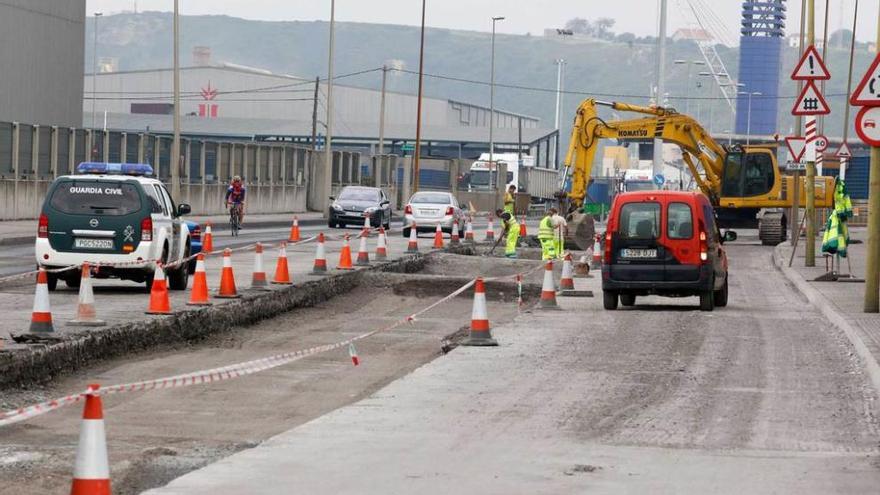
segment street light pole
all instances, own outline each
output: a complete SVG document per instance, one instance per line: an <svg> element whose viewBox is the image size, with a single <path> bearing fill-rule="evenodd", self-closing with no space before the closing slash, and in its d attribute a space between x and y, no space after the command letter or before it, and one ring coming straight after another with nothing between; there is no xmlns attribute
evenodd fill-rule
<svg viewBox="0 0 880 495"><path fill-rule="evenodd" d="M678 59L680 60L674 60L674 65L686 65L687 69L686 70L687 78L686 76L685 104L685 114L690 115L689 108L689 98L691 87L691 65L705 65L705 63L701 61L696 61L684 60Z"/></svg>
<svg viewBox="0 0 880 495"><path fill-rule="evenodd" d="M763 94L760 92L741 92L737 94L748 95L747 112L747 119L746 142L747 148L750 144L750 140L751 134L750 129L751 119L752 97L755 96L760 96Z"/></svg>
<svg viewBox="0 0 880 495"><path fill-rule="evenodd" d="M491 57L490 70L490 111L489 134L489 148L490 178L494 165L494 102L494 94L495 84L494 80L495 74L495 46L496 22L506 18L500 17L492 17ZM495 168L495 181L496 197L499 180L497 168Z"/></svg>
<svg viewBox="0 0 880 495"><path fill-rule="evenodd" d="M98 20L103 14L97 11L94 15L94 31L93 36L94 40L93 45L93 66L92 89L92 113L91 126L93 130L96 126L96 103L97 99L96 88L96 79L98 68L97 43L98 35Z"/></svg>
<svg viewBox="0 0 880 495"><path fill-rule="evenodd" d="M806 227L805 266L810 267L815 266L816 235L815 200L815 178L816 174L815 157L815 141L808 141L807 145L806 184L805 183L806 203L805 214L807 218ZM815 0L807 0L808 7L807 28L808 45L815 45ZM814 116L809 119L815 119Z"/></svg>
<svg viewBox="0 0 880 495"><path fill-rule="evenodd" d="M664 87L665 72L666 52L666 36L667 14L667 0L660 0L659 26L658 43L658 55L657 60L658 66L656 87L657 85L657 107L662 107L665 94ZM655 137L653 141L654 146L652 167L654 176L662 174L663 156L663 140L659 137Z"/></svg>
<svg viewBox="0 0 880 495"><path fill-rule="evenodd" d="M417 111L416 134L416 140L414 148L413 171L413 184L412 191L417 192L419 188L421 137L421 120L422 108L423 86L424 54L425 24L426 0L422 0L421 26L420 41L419 65L418 86Z"/></svg>
<svg viewBox="0 0 880 495"><path fill-rule="evenodd" d="M181 190L180 185L180 152L181 148L180 143L180 77L179 54L179 0L174 0L173 29L173 128L173 139L170 159L169 163L171 170L171 182L172 196L179 199Z"/></svg>
<svg viewBox="0 0 880 495"><path fill-rule="evenodd" d="M555 128L557 132L560 130L560 119L561 99L563 88L563 79L565 60L561 58L555 61L558 67L557 74L556 108L555 115Z"/></svg>
<svg viewBox="0 0 880 495"><path fill-rule="evenodd" d="M329 217L329 197L332 193L333 166L332 147L333 111L332 93L334 73L335 27L335 0L331 0L331 6L329 30L328 65L327 90L326 115L326 136L324 148L324 163L323 201L327 201L323 213L325 217Z"/></svg>

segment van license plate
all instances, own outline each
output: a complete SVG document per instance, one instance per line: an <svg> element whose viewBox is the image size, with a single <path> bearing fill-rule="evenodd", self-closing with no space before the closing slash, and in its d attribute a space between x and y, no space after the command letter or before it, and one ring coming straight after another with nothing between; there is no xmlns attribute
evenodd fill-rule
<svg viewBox="0 0 880 495"><path fill-rule="evenodd" d="M657 249L622 249L620 254L622 258L639 259L657 258Z"/></svg>
<svg viewBox="0 0 880 495"><path fill-rule="evenodd" d="M74 248L95 249L113 249L113 239L99 239L79 238L74 239Z"/></svg>

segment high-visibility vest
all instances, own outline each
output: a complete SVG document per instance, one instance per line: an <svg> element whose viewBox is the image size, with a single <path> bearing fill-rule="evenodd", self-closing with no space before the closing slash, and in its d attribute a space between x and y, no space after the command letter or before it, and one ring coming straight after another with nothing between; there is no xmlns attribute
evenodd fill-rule
<svg viewBox="0 0 880 495"><path fill-rule="evenodd" d="M550 216L545 216L541 221L539 225L538 234L538 238L541 240L547 240L554 239L555 235L554 228L552 224L552 220Z"/></svg>

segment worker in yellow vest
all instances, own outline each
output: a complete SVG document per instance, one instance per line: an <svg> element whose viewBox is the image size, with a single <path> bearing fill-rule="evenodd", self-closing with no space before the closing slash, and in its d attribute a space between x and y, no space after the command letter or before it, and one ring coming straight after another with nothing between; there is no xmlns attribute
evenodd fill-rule
<svg viewBox="0 0 880 495"><path fill-rule="evenodd" d="M556 258L556 249L557 245L556 238L556 230L553 223L553 217L558 211L554 208L550 208L540 222L538 230L538 238L541 243L542 253L542 260L549 260Z"/></svg>
<svg viewBox="0 0 880 495"><path fill-rule="evenodd" d="M564 255L564 238L568 230L566 219L557 212L553 214L551 221L555 231L555 241L556 245L555 249L556 257L561 259Z"/></svg>
<svg viewBox="0 0 880 495"><path fill-rule="evenodd" d="M498 209L496 214L500 220L503 229L502 236L506 238L505 257L510 258L517 258L516 250L519 236L519 226L514 215L506 211Z"/></svg>
<svg viewBox="0 0 880 495"><path fill-rule="evenodd" d="M504 211L509 213L515 216L515 194L517 189L515 185L510 185L507 192L505 193L504 202Z"/></svg>

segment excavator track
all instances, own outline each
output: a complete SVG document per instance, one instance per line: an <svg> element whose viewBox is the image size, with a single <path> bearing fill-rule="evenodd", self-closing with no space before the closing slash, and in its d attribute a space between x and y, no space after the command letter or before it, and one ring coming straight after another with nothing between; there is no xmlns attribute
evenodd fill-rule
<svg viewBox="0 0 880 495"><path fill-rule="evenodd" d="M775 246L783 242L787 239L787 230L786 219L783 212L765 212L761 217L759 221L759 238L762 244L766 246Z"/></svg>

